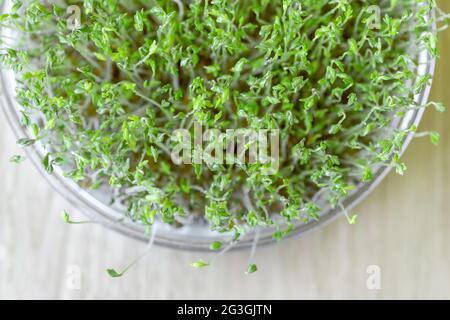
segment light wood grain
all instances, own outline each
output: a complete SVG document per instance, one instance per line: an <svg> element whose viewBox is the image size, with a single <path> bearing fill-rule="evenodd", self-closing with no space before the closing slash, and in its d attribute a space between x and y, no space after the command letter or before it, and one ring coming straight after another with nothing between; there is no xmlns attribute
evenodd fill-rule
<svg viewBox="0 0 450 320"><path fill-rule="evenodd" d="M220 259L210 269L194 270L188 264L203 255L156 248L122 279L110 279L104 269L108 267L121 268L145 250L145 245L112 232L97 225L71 226L65 224L60 217L61 209L77 212L54 191L28 162L19 166L9 163L10 156L21 152L15 145L15 141L3 115L0 115L0 298L127 299L230 299L253 298L272 299L355 298L359 299L388 298L450 298L450 132L447 128L450 123L450 112L444 115L428 110L420 130L439 130L442 134L442 144L435 148L425 139L414 141L404 157L409 169L403 178L392 173L382 184L356 211L361 216L357 226L349 226L344 218L310 234L273 246L258 249L256 258L261 270L250 277L243 274L248 258L248 252L231 253ZM432 96L433 100L444 101L450 108L450 32L441 33L441 59L438 64ZM366 285L366 268L371 265L377 265L381 268L382 290L369 290ZM70 266L79 266L82 275L81 288L73 291L68 284ZM443 9L450 12L450 1L441 1Z"/></svg>

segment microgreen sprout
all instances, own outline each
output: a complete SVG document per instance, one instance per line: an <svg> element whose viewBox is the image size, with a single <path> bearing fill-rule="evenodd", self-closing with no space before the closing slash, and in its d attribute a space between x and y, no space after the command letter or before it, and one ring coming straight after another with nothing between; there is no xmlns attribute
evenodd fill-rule
<svg viewBox="0 0 450 320"><path fill-rule="evenodd" d="M258 269L256 264L250 264L247 269L246 274L250 274L255 273Z"/></svg>
<svg viewBox="0 0 450 320"><path fill-rule="evenodd" d="M416 133L415 136L416 138L429 137L432 144L437 145L439 145L440 139L440 133L439 133L435 131L430 131L432 132L426 132Z"/></svg>
<svg viewBox="0 0 450 320"><path fill-rule="evenodd" d="M123 276L126 271L126 269L124 272L120 273L113 269L107 269L107 272L110 277L114 278L118 278Z"/></svg>
<svg viewBox="0 0 450 320"><path fill-rule="evenodd" d="M215 241L217 242L213 242L210 246L210 249L216 251L221 249L223 245L223 243L218 241Z"/></svg>
<svg viewBox="0 0 450 320"><path fill-rule="evenodd" d="M358 215L354 214L348 217L347 218L348 221L350 225L355 225L357 223Z"/></svg>
<svg viewBox="0 0 450 320"><path fill-rule="evenodd" d="M11 163L19 164L23 162L26 158L24 156L20 155L15 155L11 157L10 160Z"/></svg>
<svg viewBox="0 0 450 320"><path fill-rule="evenodd" d="M150 234L150 239L147 246L146 250L142 253L130 263L120 272L116 271L117 270L113 268L109 268L105 270L110 277L115 278L119 278L125 275L131 268L148 255L153 247L157 232L157 229L154 225L151 229Z"/></svg>
<svg viewBox="0 0 450 320"><path fill-rule="evenodd" d="M65 223L74 225L87 224L95 223L96 222L88 221L73 221L69 213L65 210L63 210L61 215Z"/></svg>
<svg viewBox="0 0 450 320"><path fill-rule="evenodd" d="M201 269L199 268L204 268L210 265L210 263L205 261L201 259L192 263L191 264L192 267L194 268Z"/></svg>

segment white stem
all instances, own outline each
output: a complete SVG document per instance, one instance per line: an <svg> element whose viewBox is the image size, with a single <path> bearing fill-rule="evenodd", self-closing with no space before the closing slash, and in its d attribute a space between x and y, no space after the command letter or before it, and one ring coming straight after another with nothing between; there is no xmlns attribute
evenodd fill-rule
<svg viewBox="0 0 450 320"><path fill-rule="evenodd" d="M179 9L179 16L180 20L183 19L184 15L184 7L182 2L180 1L182 0L172 0L175 2Z"/></svg>
<svg viewBox="0 0 450 320"><path fill-rule="evenodd" d="M259 239L260 235L260 231L258 229L255 234L255 237L252 245L251 252L249 258L249 264L251 264L255 255L257 246Z"/></svg>

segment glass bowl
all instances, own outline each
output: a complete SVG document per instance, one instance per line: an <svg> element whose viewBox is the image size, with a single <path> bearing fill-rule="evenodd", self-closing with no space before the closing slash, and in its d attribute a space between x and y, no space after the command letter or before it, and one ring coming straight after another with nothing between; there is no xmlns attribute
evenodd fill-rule
<svg viewBox="0 0 450 320"><path fill-rule="evenodd" d="M72 180L64 177L62 169L56 167L53 174L49 174L42 168L41 161L46 153L41 144L37 143L31 147L25 149L27 156L50 184L65 198L89 218L109 228L128 236L148 242L150 238L146 227L136 222L125 219L123 210L110 206L108 197L100 191L85 190ZM215 241L230 241L231 235L214 232L209 230L208 225L195 221L178 228L173 227L156 222L157 231L153 240L156 245L185 250L210 251L210 244ZM31 133L21 123L19 113L20 107L15 99L15 77L12 71L0 70L0 104L16 137L19 138L30 137ZM389 167L381 167L375 172L373 182L359 184L342 203L347 210L351 210L376 188L390 171ZM290 236L296 236L325 225L344 213L339 209L333 209L328 206L322 210L319 221L314 221L306 224L298 222ZM250 232L241 240L233 245L230 249L235 250L252 247L256 237L259 245L274 243L273 234L276 228L264 228ZM408 110L406 115L400 119L394 119L391 125L396 128L405 129L413 125L419 126L424 109ZM427 74L434 74L435 60L424 50L418 57L417 77ZM415 97L416 102L422 105L426 104L431 88L431 84ZM403 151L407 148L413 137L411 133L404 142Z"/></svg>

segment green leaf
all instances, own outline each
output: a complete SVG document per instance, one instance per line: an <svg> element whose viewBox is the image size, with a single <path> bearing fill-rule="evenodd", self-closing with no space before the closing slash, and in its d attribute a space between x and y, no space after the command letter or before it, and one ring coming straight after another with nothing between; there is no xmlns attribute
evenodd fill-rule
<svg viewBox="0 0 450 320"><path fill-rule="evenodd" d="M250 274L255 273L258 269L256 264L250 264L247 269L246 274Z"/></svg>
<svg viewBox="0 0 450 320"><path fill-rule="evenodd" d="M142 11L135 12L137 13L134 16L134 27L136 31L141 32L144 30L144 9L140 10Z"/></svg>
<svg viewBox="0 0 450 320"><path fill-rule="evenodd" d="M120 273L113 269L108 269L106 270L109 276L113 278L118 278L123 276L125 274L121 273Z"/></svg>
<svg viewBox="0 0 450 320"><path fill-rule="evenodd" d="M192 263L191 266L198 269L201 268L202 268L206 267L210 265L209 263L204 261L205 260L199 260L197 261Z"/></svg>
<svg viewBox="0 0 450 320"><path fill-rule="evenodd" d="M11 163L19 164L23 162L26 158L20 155L15 155L11 157L10 160Z"/></svg>
<svg viewBox="0 0 450 320"><path fill-rule="evenodd" d="M348 222L350 225L354 225L356 224L358 219L358 215L353 215L348 217Z"/></svg>
<svg viewBox="0 0 450 320"><path fill-rule="evenodd" d="M22 138L17 141L18 144L24 147L28 147L34 144L35 144L36 140L28 138Z"/></svg>
<svg viewBox="0 0 450 320"><path fill-rule="evenodd" d="M273 239L277 241L278 242L282 240L283 239L283 235L282 231L276 231L273 235Z"/></svg>
<svg viewBox="0 0 450 320"><path fill-rule="evenodd" d="M211 250L216 251L221 249L223 245L223 243L219 241L217 241L212 243L211 242L210 248Z"/></svg>
<svg viewBox="0 0 450 320"><path fill-rule="evenodd" d="M46 154L42 160L41 162L47 172L51 174L54 170L53 165L53 161L50 157L50 154Z"/></svg>
<svg viewBox="0 0 450 320"><path fill-rule="evenodd" d="M437 146L438 144L439 146L440 138L440 134L437 132L434 131L430 133L430 137L431 143Z"/></svg>
<svg viewBox="0 0 450 320"><path fill-rule="evenodd" d="M445 112L446 110L446 106L445 108L444 104L440 103L434 103L434 104L436 111L441 112Z"/></svg>
<svg viewBox="0 0 450 320"><path fill-rule="evenodd" d="M64 210L62 213L63 218L65 222L69 224L71 223L70 216L68 212Z"/></svg>
<svg viewBox="0 0 450 320"><path fill-rule="evenodd" d="M373 180L373 173L371 168L369 167L365 167L363 172L362 179L363 182L369 182Z"/></svg>
<svg viewBox="0 0 450 320"><path fill-rule="evenodd" d="M94 222L88 221L73 221L71 218L69 213L65 210L62 211L62 216L65 223L74 225L85 224L89 224Z"/></svg>

